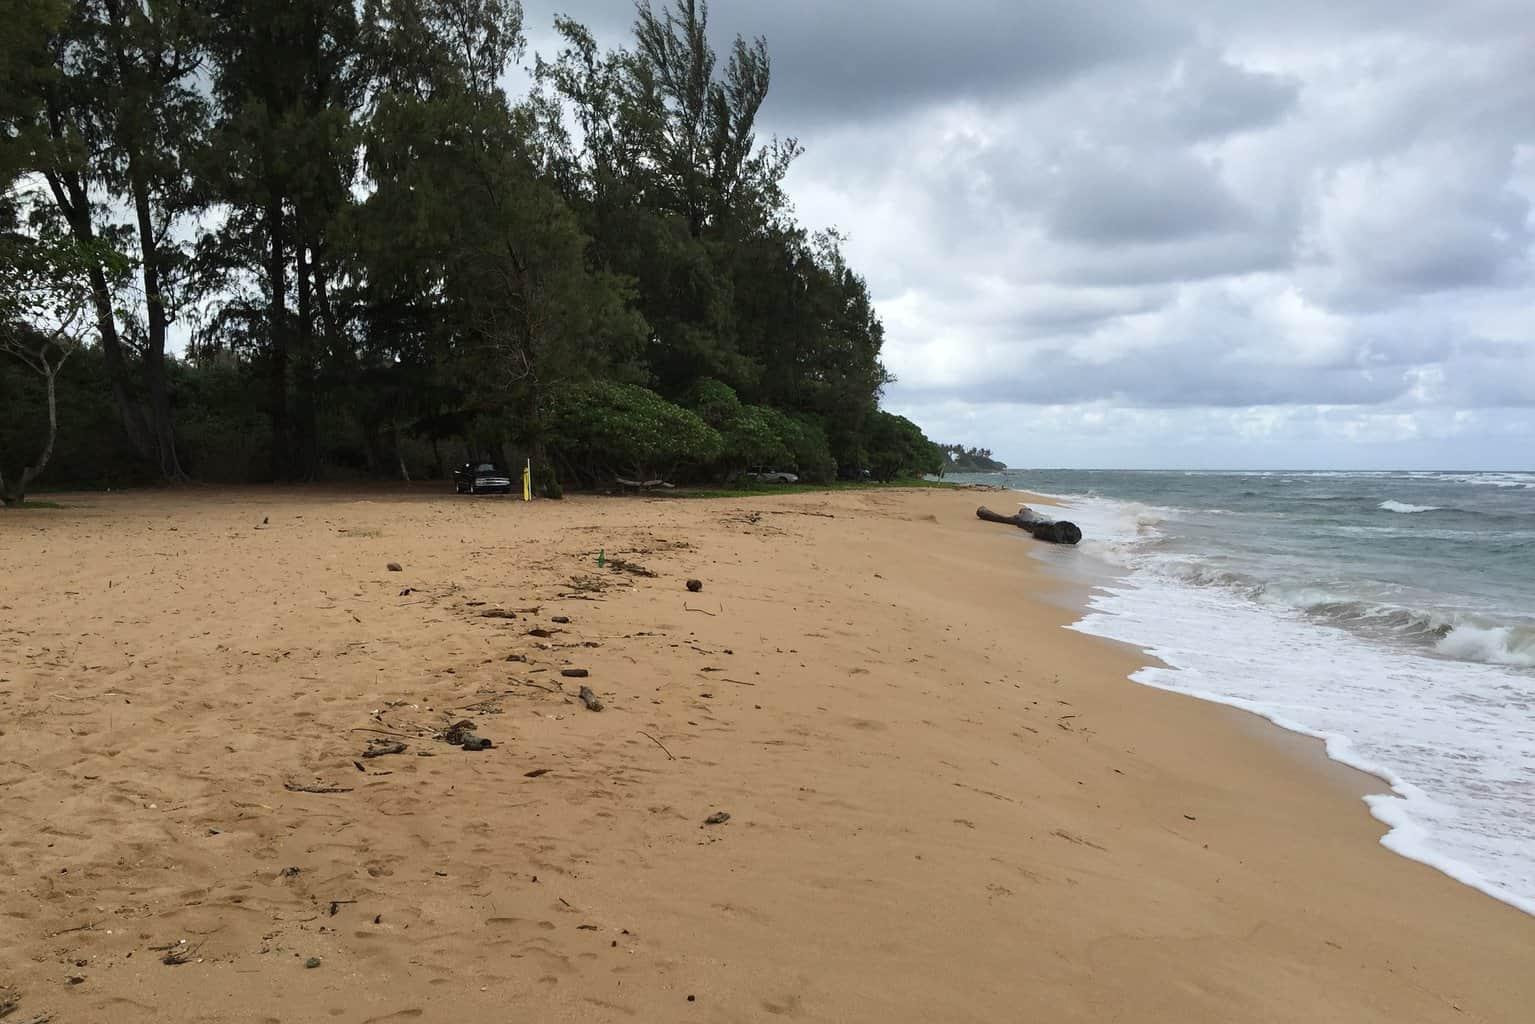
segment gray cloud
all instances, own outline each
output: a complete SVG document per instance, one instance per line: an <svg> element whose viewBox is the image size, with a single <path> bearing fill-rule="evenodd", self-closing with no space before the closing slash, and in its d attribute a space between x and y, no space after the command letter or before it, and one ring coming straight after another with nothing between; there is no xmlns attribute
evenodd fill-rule
<svg viewBox="0 0 1535 1024"><path fill-rule="evenodd" d="M1179 62L1165 97L1168 125L1193 140L1220 138L1241 132L1257 130L1269 126L1290 112L1297 103L1301 82L1296 77L1265 71L1254 71L1235 65L1214 52L1198 51Z"/></svg>
<svg viewBox="0 0 1535 1024"><path fill-rule="evenodd" d="M1528 464L1535 409L1535 68L1529 0L1191 1L1175 5L1015 0L896 0L875 4L714 2L719 34L767 35L775 72L763 130L799 136L808 149L787 183L803 221L847 230L852 263L868 277L887 328L887 361L899 378L886 401L948 439L986 444L1011 461L1027 461L1013 446L1023 424L1078 464L1210 464L1262 456L1280 464ZM627 6L579 0L568 8L613 45L627 41ZM528 5L533 38L551 14Z"/></svg>
<svg viewBox="0 0 1535 1024"><path fill-rule="evenodd" d="M1208 236L1241 226L1247 218L1213 169L1187 153L1167 154L1148 159L1132 151L1099 152L1085 156L1060 170L1061 184L1045 215L1046 230L1057 240L1093 245L1173 241Z"/></svg>

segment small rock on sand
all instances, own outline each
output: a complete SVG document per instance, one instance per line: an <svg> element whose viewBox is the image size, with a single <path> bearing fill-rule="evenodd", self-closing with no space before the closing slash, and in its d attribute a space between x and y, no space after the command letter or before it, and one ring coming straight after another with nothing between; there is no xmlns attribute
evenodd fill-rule
<svg viewBox="0 0 1535 1024"><path fill-rule="evenodd" d="M386 569L391 572L399 572L403 571L402 566L396 562L390 562L386 565Z"/></svg>

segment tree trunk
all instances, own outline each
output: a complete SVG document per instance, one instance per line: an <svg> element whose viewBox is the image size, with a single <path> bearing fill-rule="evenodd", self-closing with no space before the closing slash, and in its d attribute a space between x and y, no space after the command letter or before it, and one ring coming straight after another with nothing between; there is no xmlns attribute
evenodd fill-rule
<svg viewBox="0 0 1535 1024"><path fill-rule="evenodd" d="M137 153L129 152L129 168L135 204L142 261L142 273L146 302L148 341L144 354L143 377L148 400L150 433L161 478L168 481L180 481L186 478L179 464L165 374L165 354L168 319L161 290L159 251L154 228L148 182L143 173L141 161Z"/></svg>
<svg viewBox="0 0 1535 1024"><path fill-rule="evenodd" d="M265 217L269 245L268 266L270 353L268 389L269 413L271 424L271 472L274 480L285 480L291 476L291 442L288 409L288 353L286 302L286 246L283 202L280 190L269 184L269 198L266 204Z"/></svg>
<svg viewBox="0 0 1535 1024"><path fill-rule="evenodd" d="M173 482L185 479L177 454L164 366L168 318L161 289L160 249L154 224L150 182L144 166L142 148L148 138L140 123L144 112L132 98L118 123L117 141L125 153L140 246L148 334L142 369L148 408L146 439L162 479ZM114 31L113 51L118 73L117 87L133 96L149 95L130 88L130 83L147 84L130 62L128 48L134 48L121 2L110 0L105 6Z"/></svg>
<svg viewBox="0 0 1535 1024"><path fill-rule="evenodd" d="M115 321L110 284L99 262L91 260L87 269L97 327L114 402L125 433L134 451L145 460L153 460L154 452L143 410L131 393L129 385L129 370ZM44 175L54 199L70 228L71 234L78 242L90 244L96 239L86 190L78 175L71 170L50 170ZM55 139L61 138L55 119Z"/></svg>
<svg viewBox="0 0 1535 1024"><path fill-rule="evenodd" d="M296 249L296 290L298 325L297 363L295 367L295 408L296 470L300 478L313 481L318 475L318 451L315 390L315 360L314 319L310 274L311 264L310 249L306 240L305 222L301 214L296 223L298 238Z"/></svg>
<svg viewBox="0 0 1535 1024"><path fill-rule="evenodd" d="M1057 521L1041 515L1024 504L1015 516L1005 516L992 512L982 505L977 511L977 517L986 521L1014 525L1029 532L1037 539L1055 543L1074 545L1080 541L1082 533L1076 525L1067 521Z"/></svg>
<svg viewBox="0 0 1535 1024"><path fill-rule="evenodd" d="M7 506L22 504L32 482L43 472L51 458L56 439L58 425L56 395L56 379L65 359L61 359L57 365L44 364L49 428L45 445L35 464L31 466L24 466L13 487L7 490L3 479L0 475L0 496Z"/></svg>

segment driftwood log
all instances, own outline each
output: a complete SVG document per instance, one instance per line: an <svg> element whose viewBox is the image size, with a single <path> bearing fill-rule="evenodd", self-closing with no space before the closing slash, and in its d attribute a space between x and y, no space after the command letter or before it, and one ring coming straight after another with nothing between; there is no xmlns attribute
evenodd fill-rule
<svg viewBox="0 0 1535 1024"><path fill-rule="evenodd" d="M1041 515L1030 507L1022 505L1014 516L1005 516L991 511L983 506L977 509L977 517L986 521L1013 525L1025 530L1037 539L1055 543L1074 545L1078 543L1082 536L1081 530L1074 524L1068 521L1057 521Z"/></svg>

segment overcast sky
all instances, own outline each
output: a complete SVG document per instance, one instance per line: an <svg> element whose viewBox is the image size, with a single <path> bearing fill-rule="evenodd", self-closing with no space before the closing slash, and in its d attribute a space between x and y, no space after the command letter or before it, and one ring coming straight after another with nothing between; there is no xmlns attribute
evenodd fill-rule
<svg viewBox="0 0 1535 1024"><path fill-rule="evenodd" d="M942 440L984 445L1013 466L1276 468L1530 468L1535 462L1535 14L1530 0L1186 0L1145 3L1128 0L716 0L711 11L718 50L736 33L766 36L774 70L762 131L798 137L806 149L788 181L802 223L845 230L851 263L867 278L888 333L884 360L899 379L884 402ZM558 10L588 24L605 45L629 45L632 8L621 0L525 0L530 48L552 52L551 19Z"/></svg>

